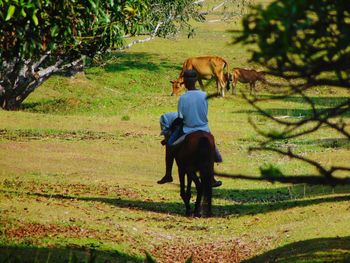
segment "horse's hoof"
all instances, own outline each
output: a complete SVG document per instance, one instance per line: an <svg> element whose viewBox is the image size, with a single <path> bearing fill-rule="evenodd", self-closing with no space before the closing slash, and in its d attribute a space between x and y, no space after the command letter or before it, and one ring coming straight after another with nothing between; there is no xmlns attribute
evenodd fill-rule
<svg viewBox="0 0 350 263"><path fill-rule="evenodd" d="M223 184L222 183L221 181L217 181L214 179L212 183L212 187L214 188L215 187L219 187Z"/></svg>

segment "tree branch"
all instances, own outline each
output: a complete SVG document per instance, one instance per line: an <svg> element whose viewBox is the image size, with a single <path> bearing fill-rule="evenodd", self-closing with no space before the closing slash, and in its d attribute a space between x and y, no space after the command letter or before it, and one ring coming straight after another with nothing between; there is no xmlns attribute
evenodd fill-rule
<svg viewBox="0 0 350 263"><path fill-rule="evenodd" d="M118 49L117 50L121 51L129 48L136 44L140 43L144 43L153 40L156 36L158 31L162 24L163 24L167 21L172 19L171 16L164 22L160 21L155 28L155 30L151 33L149 37L145 39L141 39L135 40L130 43L129 44Z"/></svg>
<svg viewBox="0 0 350 263"><path fill-rule="evenodd" d="M320 110L322 111L316 111L314 103L310 98L303 94L304 93L299 92L306 101L311 105L313 116L297 121L292 122L280 119L273 116L256 104L262 100L256 98L252 99L248 98L246 94L242 92L242 95L247 102L252 106L261 114L267 118L275 122L285 126L292 127L284 133L283 139L293 138L316 131L323 124L325 124L332 128L333 128L345 136L350 138L350 133L346 132L345 127L340 127L335 124L330 122L329 119L335 117L340 116L345 113L350 111L350 99L349 99L330 109ZM311 122L316 122L318 123L315 127L298 133L290 134L305 125ZM255 129L262 135L269 138L268 134L260 130L256 125L251 122Z"/></svg>
<svg viewBox="0 0 350 263"><path fill-rule="evenodd" d="M83 58L81 57L71 62L67 63L63 65L64 61L63 59L57 59L56 63L44 69L34 72L35 79L25 86L25 90L21 92L19 96L17 96L16 100L20 102L21 102L28 97L30 93L34 91L37 88L46 80L53 74L76 66L82 62ZM41 56L41 61L43 61L47 58L43 56L42 58ZM39 63L35 63L39 65L41 64Z"/></svg>
<svg viewBox="0 0 350 263"><path fill-rule="evenodd" d="M32 73L33 75L35 71L46 59L47 58L50 56L51 52L52 51L49 51L47 52L43 55L41 57L37 62L32 65Z"/></svg>
<svg viewBox="0 0 350 263"><path fill-rule="evenodd" d="M228 1L226 0L222 2L218 5L212 8L212 11L214 11L218 9L222 6Z"/></svg>

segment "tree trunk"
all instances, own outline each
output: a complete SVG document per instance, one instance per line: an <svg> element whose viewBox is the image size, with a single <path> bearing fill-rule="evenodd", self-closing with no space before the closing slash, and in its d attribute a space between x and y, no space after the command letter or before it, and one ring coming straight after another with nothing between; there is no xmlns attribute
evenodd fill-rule
<svg viewBox="0 0 350 263"><path fill-rule="evenodd" d="M5 109L6 110L19 110L21 106L21 101L18 101L17 98L11 98L13 97L8 98L4 97L5 98L0 99L1 104L1 108Z"/></svg>
<svg viewBox="0 0 350 263"><path fill-rule="evenodd" d="M71 70L75 72L77 70L82 70L83 66L83 60L81 57L77 58L70 58L70 62L64 64L64 59L57 57L48 65L44 65L47 67L41 67L44 61L49 57L49 53L44 55L36 61L17 59L13 59L13 61L3 63L0 74L0 107L6 110L16 110L20 109L22 103L28 96L54 73L64 70Z"/></svg>

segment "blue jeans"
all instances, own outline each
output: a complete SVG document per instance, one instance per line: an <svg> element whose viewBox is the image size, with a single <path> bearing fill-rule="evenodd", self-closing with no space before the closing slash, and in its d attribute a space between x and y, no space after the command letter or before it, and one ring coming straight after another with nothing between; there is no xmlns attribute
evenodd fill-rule
<svg viewBox="0 0 350 263"><path fill-rule="evenodd" d="M174 130L171 134L168 141L167 140L167 145L170 146L179 138L184 134L183 129L183 125L180 125L176 126Z"/></svg>

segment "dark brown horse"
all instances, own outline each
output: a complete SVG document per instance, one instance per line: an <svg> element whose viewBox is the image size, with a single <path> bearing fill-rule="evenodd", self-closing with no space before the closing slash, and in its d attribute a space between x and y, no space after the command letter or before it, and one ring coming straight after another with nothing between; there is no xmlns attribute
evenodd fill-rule
<svg viewBox="0 0 350 263"><path fill-rule="evenodd" d="M180 195L185 203L186 213L187 216L191 215L190 201L191 197L191 182L194 181L197 192L197 196L194 211L194 216L201 216L201 202L203 196L203 211L205 216L211 216L212 194L212 188L211 184L214 174L214 168L215 146L214 138L210 133L199 131L190 134L186 136L185 140L178 149L175 150L175 157L178 167L180 186ZM185 176L187 173L187 188L185 184ZM199 170L199 177L195 174Z"/></svg>

